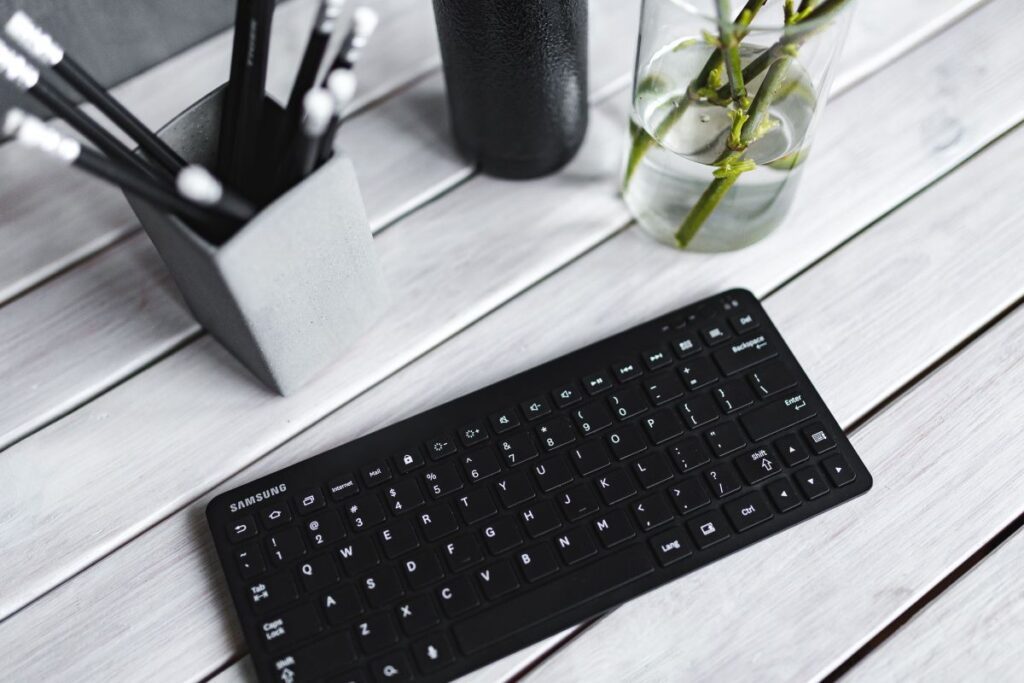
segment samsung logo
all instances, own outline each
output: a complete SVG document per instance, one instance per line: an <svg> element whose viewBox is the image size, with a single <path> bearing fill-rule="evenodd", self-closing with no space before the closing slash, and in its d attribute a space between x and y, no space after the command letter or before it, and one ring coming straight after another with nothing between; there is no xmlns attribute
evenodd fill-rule
<svg viewBox="0 0 1024 683"><path fill-rule="evenodd" d="M241 510L268 499L278 494L286 492L287 488L285 482L274 486L232 503L229 506L232 513Z"/></svg>

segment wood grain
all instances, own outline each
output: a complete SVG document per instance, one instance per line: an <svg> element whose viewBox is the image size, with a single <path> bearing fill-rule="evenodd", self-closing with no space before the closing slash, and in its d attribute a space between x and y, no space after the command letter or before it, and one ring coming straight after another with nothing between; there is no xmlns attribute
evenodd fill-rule
<svg viewBox="0 0 1024 683"><path fill-rule="evenodd" d="M232 486L380 426L381 414L396 419L541 361L575 345L574 336L589 340L683 303L678 292L685 289L687 300L738 282L764 292L857 230L864 214L851 215L845 203L828 212L826 202L799 208L800 219L771 239L744 253L712 259L693 257L659 249L632 231L606 244L504 306L417 363L263 459L224 486ZM217 669L239 649L238 637L207 540L200 501L179 512L102 562L62 585L0 627L0 639L20 633L51 632L68 648L83 673L125 649L146 654L118 663L135 676L165 670L183 677ZM820 136L819 170L805 178L813 191L803 195L803 202L824 194L820 189L842 177L855 186L875 178L879 186L864 187L867 194L894 182L890 176L854 163L856 152L874 132L861 129L862 140L839 123L858 112L852 101L872 102L886 92L867 82L836 102ZM936 319L927 308L917 308L895 332L876 326L872 331L896 342L918 336L951 345L968 332L973 321ZM881 370L880 385L889 386L885 376L901 376L923 368L917 349L908 348L908 354L891 353L888 371ZM142 624L115 641L82 627L95 618L105 618L119 624ZM920 72L919 64L912 60L879 77L886 87L901 88L904 79ZM853 135L848 166L826 152L836 139ZM622 298L592 296L606 282L617 282L629 295ZM895 257L894 266L902 263L900 253L885 250L852 256L854 262ZM25 675L45 675L47 666L68 666L42 659L26 665ZM934 173L935 158L924 152L916 173ZM150 560L167 556L167 548L192 548L173 553L173 569ZM981 292L974 304L979 317L993 314ZM908 154L915 141L908 140L906 149L897 145L893 155ZM528 660L510 658L502 664L512 669ZM64 618L71 605L79 612L74 623ZM932 226L917 225L916 241ZM905 178L914 175L901 166L893 170ZM894 121L893 131L914 127ZM830 398L827 383L818 378L826 397ZM777 269L761 268L759 264L783 264ZM924 51L920 59L932 60L936 55ZM150 646L159 638L163 644L156 652ZM819 220L828 223L830 231L821 231ZM479 355L480 348L491 348L495 353ZM850 307L849 320L862 309ZM962 39L974 38L974 32L963 32ZM923 288L927 281L911 279ZM847 365L859 356L848 355ZM130 591L116 590L129 583ZM493 668L487 679L498 676Z"/></svg>
<svg viewBox="0 0 1024 683"><path fill-rule="evenodd" d="M974 568L941 594L843 677L843 681L858 682L921 680L982 680L992 683L1012 683L1021 680L1020 644L1024 641L1024 539L1024 531L1018 531Z"/></svg>

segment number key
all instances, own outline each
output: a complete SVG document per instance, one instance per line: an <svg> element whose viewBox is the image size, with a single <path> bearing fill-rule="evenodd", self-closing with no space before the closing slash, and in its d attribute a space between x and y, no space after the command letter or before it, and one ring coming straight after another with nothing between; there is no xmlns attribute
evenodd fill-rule
<svg viewBox="0 0 1024 683"><path fill-rule="evenodd" d="M334 509L325 510L306 520L305 524L311 544L315 547L321 547L342 539L346 534L342 521Z"/></svg>
<svg viewBox="0 0 1024 683"><path fill-rule="evenodd" d="M281 564L289 560L297 558L305 553L305 548L299 530L293 527L285 529L271 536L267 540L268 550L273 561L277 564Z"/></svg>
<svg viewBox="0 0 1024 683"><path fill-rule="evenodd" d="M423 480L432 497L439 498L463 488L463 483L460 477L455 463L451 461L429 468L423 473Z"/></svg>
<svg viewBox="0 0 1024 683"><path fill-rule="evenodd" d="M537 430L538 435L545 450L551 451L566 445L574 441L576 437L571 423L567 417L559 416L541 425Z"/></svg>
<svg viewBox="0 0 1024 683"><path fill-rule="evenodd" d="M608 410L603 404L595 402L573 411L573 414L580 431L586 436L606 428L612 424L612 417Z"/></svg>

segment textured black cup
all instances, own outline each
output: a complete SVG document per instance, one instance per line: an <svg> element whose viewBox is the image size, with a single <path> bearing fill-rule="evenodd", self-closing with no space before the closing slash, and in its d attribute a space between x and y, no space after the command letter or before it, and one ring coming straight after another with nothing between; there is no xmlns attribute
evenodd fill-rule
<svg viewBox="0 0 1024 683"><path fill-rule="evenodd" d="M454 135L459 149L486 173L509 178L531 178L553 172L568 162L578 151L587 127L587 0L433 0L443 61Z"/></svg>

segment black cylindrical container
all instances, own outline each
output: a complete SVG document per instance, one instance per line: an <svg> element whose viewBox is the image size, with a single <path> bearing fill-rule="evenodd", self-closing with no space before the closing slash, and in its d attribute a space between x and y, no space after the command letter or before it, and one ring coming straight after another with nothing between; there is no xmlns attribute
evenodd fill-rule
<svg viewBox="0 0 1024 683"><path fill-rule="evenodd" d="M587 0L433 0L444 65L454 135L460 150L489 174L512 178L536 177L556 170L573 158L583 140L587 124Z"/></svg>

